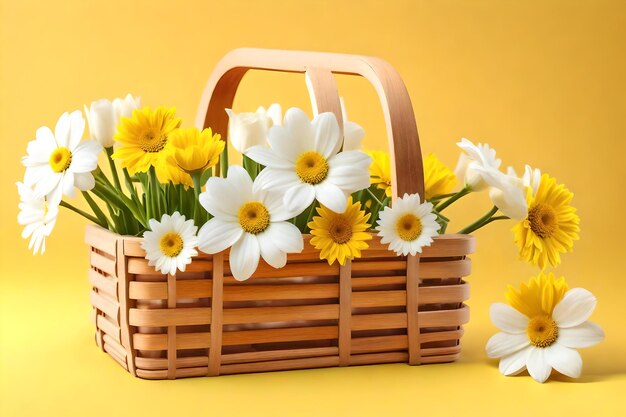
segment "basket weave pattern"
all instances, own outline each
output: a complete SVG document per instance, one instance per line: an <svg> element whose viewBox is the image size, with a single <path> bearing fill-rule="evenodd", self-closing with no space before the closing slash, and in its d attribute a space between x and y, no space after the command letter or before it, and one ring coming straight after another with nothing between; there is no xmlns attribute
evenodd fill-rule
<svg viewBox="0 0 626 417"><path fill-rule="evenodd" d="M89 274L97 344L133 375L148 379L163 379L296 369L401 362L413 365L454 361L459 356L462 325L469 320L469 308L462 303L469 297L469 285L461 279L470 274L471 262L466 256L474 251L475 238L465 235L441 235L419 256L399 257L375 236L360 258L341 266L328 264L310 244L310 236L304 235L304 252L289 255L285 268L275 269L261 261L257 270L247 282L237 282L230 274L227 251L213 255L199 254L183 273L164 276L148 265L140 238L120 236L95 226L88 226L86 240L91 249ZM229 120L223 108L230 108L240 81L249 69L306 73L313 107L320 112L331 111L343 126L338 92L332 73L361 75L370 81L380 97L388 132L392 167L393 198L406 193L423 194L423 177L417 129L408 93L396 71L386 62L373 58L334 54L243 49L230 52L217 66L207 85L198 114L197 127L210 127L226 139Z"/></svg>

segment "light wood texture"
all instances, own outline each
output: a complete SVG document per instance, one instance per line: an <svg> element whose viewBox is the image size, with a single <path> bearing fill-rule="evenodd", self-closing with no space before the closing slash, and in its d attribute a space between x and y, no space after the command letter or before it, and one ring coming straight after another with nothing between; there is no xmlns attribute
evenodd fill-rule
<svg viewBox="0 0 626 417"><path fill-rule="evenodd" d="M340 266L319 259L319 253L310 243L311 235L303 235L304 247L302 253L289 255L285 268L275 269L261 260L258 269L248 281L238 282L232 276L229 265L229 250L213 255L200 253L185 272L172 276L163 276L146 262L140 238L113 234L96 226L88 226L85 240L91 248L89 277L97 344L131 374L147 379L166 379L339 366L402 362L412 365L455 361L459 356L463 325L469 320L469 309L463 302L469 298L469 285L461 279L471 273L471 261L466 256L475 251L475 238L464 235L441 235L417 257L397 257L375 234L362 257ZM393 197L407 193L423 193L423 178L418 136L410 99L398 74L390 65L376 58L335 54L247 49L232 51L218 65L208 83L198 112L197 127L209 126L227 141L228 119L224 109L231 106L238 86L245 73L251 69L305 73L313 107L319 112L332 111L343 126L338 93L333 73L361 75L371 82L380 99L388 131L392 168Z"/></svg>

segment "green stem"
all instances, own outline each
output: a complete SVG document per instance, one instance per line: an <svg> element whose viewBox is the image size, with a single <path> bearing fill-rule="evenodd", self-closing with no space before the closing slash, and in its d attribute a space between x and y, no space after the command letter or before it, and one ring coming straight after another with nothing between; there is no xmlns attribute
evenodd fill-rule
<svg viewBox="0 0 626 417"><path fill-rule="evenodd" d="M108 219L104 213L93 199L90 194L86 191L82 191L82 194L89 205L98 219L99 220L98 224L103 227L110 229L114 229L112 222Z"/></svg>
<svg viewBox="0 0 626 417"><path fill-rule="evenodd" d="M115 164L112 158L113 151L113 147L110 147L105 149L114 181L116 188L122 193L121 184Z"/></svg>
<svg viewBox="0 0 626 417"><path fill-rule="evenodd" d="M94 223L106 228L107 226L106 224L102 225L99 220L95 217L84 211L70 204L65 201L61 200L62 201L58 204L62 207L63 207L67 208L84 217Z"/></svg>
<svg viewBox="0 0 626 417"><path fill-rule="evenodd" d="M493 216L498 210L497 206L493 206L492 209L476 221L468 226L462 229L457 233L462 234L468 234L478 229L484 225L488 223Z"/></svg>
<svg viewBox="0 0 626 417"><path fill-rule="evenodd" d="M437 202L443 199L451 197L455 195L457 193L448 193L446 194L442 194L436 195L429 199L428 201L433 202Z"/></svg>
<svg viewBox="0 0 626 417"><path fill-rule="evenodd" d="M371 188L367 188L366 190L375 201L382 207L384 204L378 198L370 189Z"/></svg>
<svg viewBox="0 0 626 417"><path fill-rule="evenodd" d="M456 193L447 200L442 203L436 207L435 207L438 212L442 211L456 201L466 195L472 192L470 188L466 186L458 192Z"/></svg>
<svg viewBox="0 0 626 417"><path fill-rule="evenodd" d="M228 170L228 146L227 143L220 157L220 163L221 177L226 178Z"/></svg>
<svg viewBox="0 0 626 417"><path fill-rule="evenodd" d="M149 199L151 200L153 217L154 218L160 221L160 219L163 213L162 213L160 197L160 189L157 178L156 173L154 166L151 166L148 173L149 180L150 192Z"/></svg>
<svg viewBox="0 0 626 417"><path fill-rule="evenodd" d="M194 215L193 213L194 224L199 227L201 226L201 218L202 214L200 210L199 198L201 191L201 173L196 173L191 175L194 185L194 197L195 195L194 204Z"/></svg>

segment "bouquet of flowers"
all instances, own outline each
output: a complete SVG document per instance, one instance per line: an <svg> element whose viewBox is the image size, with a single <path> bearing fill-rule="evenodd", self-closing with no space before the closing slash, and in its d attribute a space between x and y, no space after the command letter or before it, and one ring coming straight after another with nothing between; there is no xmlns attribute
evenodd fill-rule
<svg viewBox="0 0 626 417"><path fill-rule="evenodd" d="M462 150L455 173L431 153L424 159L425 195L404 195L391 204L391 181L389 153L361 150L364 129L344 116L343 130L332 113L316 114L312 121L300 108L287 109L283 119L278 103L251 113L236 113L228 108L230 142L242 156L242 165L229 165L226 143L210 129L184 128L173 107L140 107L140 99L129 95L123 99L96 101L84 109L91 137L84 141L85 120L80 110L61 115L53 132L48 126L39 128L22 161L26 169L24 181L17 184L21 200L18 219L34 253L45 251L45 241L55 226L59 206L70 210L115 233L145 237L143 245L150 264L166 275L185 270L198 250L212 254L229 248L233 276L244 281L255 272L260 258L276 269L285 265L288 254L303 251L303 234L311 233L311 243L330 264L360 257L375 232L397 255L416 255L438 234L446 232L449 222L445 209L472 192L487 191L494 208L458 233L471 233L492 222L507 219L518 221L513 230L522 258L541 267L560 264L560 254L570 250L578 237L579 219L571 204L572 193L550 176L528 166L520 178L511 167L504 173L494 150L486 144L477 145L464 138L457 144ZM74 197L78 188L91 211L82 210L65 199ZM105 152L109 175L98 166L99 154Z"/></svg>

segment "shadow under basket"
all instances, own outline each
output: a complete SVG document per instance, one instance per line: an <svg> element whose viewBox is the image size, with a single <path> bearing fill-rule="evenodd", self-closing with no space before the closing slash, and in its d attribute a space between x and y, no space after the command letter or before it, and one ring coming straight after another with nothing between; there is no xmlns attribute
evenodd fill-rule
<svg viewBox="0 0 626 417"><path fill-rule="evenodd" d="M412 365L449 362L459 358L462 327L469 319L469 309L463 302L469 297L469 285L461 278L470 274L471 262L466 256L475 249L474 237L466 235L441 235L418 257L397 257L375 235L363 257L343 265L329 265L309 243L310 236L304 235L305 247L302 253L289 256L288 264L282 269L275 269L261 261L255 274L246 282L238 282L229 274L228 251L214 255L200 254L185 271L174 276L161 274L148 264L139 238L118 235L96 226L87 226L86 241L91 248L89 278L93 288L91 295L97 344L131 374L146 379L163 379L340 366L404 362Z"/></svg>

